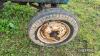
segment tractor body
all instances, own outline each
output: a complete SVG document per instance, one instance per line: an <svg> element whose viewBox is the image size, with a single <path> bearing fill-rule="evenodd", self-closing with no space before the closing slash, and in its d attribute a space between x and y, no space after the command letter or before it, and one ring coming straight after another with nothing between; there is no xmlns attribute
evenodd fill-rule
<svg viewBox="0 0 100 56"><path fill-rule="evenodd" d="M4 1L8 1L21 2L27 2L40 3L56 3L60 4L67 3L69 1L67 0L6 0Z"/></svg>
<svg viewBox="0 0 100 56"><path fill-rule="evenodd" d="M65 4L69 1L67 0L0 0L0 8L3 7L3 3L9 1L13 2L14 3L18 3L22 5L26 5L28 3L32 6L40 10L44 9L45 8L47 7L44 5L50 4L51 5L50 8L56 8L58 4ZM33 3L37 3L39 5L34 5Z"/></svg>

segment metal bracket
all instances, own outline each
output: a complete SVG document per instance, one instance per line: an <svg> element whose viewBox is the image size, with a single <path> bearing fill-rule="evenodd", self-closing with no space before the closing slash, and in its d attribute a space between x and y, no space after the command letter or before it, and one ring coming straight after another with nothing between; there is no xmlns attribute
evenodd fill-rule
<svg viewBox="0 0 100 56"><path fill-rule="evenodd" d="M30 5L40 10L48 8L56 8L57 6L57 4L53 4L52 2L52 4L40 3L35 4L37 3L29 3Z"/></svg>

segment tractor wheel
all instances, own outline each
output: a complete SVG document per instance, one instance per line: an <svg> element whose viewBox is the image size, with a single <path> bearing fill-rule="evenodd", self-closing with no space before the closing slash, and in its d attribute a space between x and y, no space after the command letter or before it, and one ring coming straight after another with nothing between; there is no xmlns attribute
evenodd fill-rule
<svg viewBox="0 0 100 56"><path fill-rule="evenodd" d="M76 35L78 31L79 28L78 23L76 19L76 17L65 11L61 9L57 8L53 8L49 9L45 9L38 13L38 15L34 17L31 21L29 25L29 32L28 30L29 36L33 42L41 46L49 46L49 47L53 46L57 46L65 44L72 40Z"/></svg>

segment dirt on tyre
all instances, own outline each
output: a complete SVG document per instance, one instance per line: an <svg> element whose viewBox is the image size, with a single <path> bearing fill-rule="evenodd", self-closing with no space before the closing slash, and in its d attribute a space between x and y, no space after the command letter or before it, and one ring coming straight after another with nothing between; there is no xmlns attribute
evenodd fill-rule
<svg viewBox="0 0 100 56"><path fill-rule="evenodd" d="M71 14L61 9L57 8L53 8L49 9L45 9L38 13L38 15L32 18L31 22L30 20L29 29L28 31L30 39L35 43L41 46L50 46L48 47L55 46L59 46L65 44L66 44L71 41L75 37L77 33L79 28L77 20L76 20L77 18Z"/></svg>

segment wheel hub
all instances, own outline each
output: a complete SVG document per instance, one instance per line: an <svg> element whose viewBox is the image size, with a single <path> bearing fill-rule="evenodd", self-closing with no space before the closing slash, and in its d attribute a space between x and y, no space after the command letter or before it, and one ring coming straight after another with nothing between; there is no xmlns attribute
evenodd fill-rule
<svg viewBox="0 0 100 56"><path fill-rule="evenodd" d="M59 20L52 20L54 21L49 21L45 22L42 26L40 26L37 32L37 36L39 40L45 43L50 44L58 43L63 41L68 38L69 34L70 34L70 30L71 30L69 26L64 22Z"/></svg>

